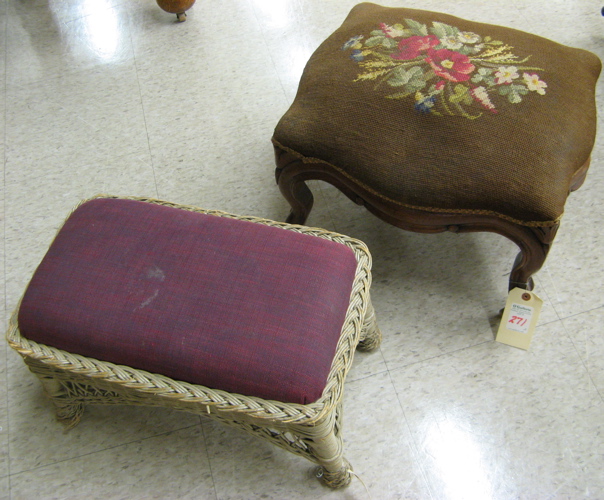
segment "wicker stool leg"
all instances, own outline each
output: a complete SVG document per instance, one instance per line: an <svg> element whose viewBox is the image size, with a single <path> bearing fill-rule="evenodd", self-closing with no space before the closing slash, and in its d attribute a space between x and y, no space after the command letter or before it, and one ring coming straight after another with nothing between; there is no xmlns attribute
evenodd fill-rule
<svg viewBox="0 0 604 500"><path fill-rule="evenodd" d="M377 323L375 311L369 298L367 310L361 332L360 340L357 349L361 351L370 351L380 346L382 338L382 335Z"/></svg>
<svg viewBox="0 0 604 500"><path fill-rule="evenodd" d="M56 413L56 418L70 429L78 424L84 412L85 404L72 396L72 393L66 383L54 377L49 372L39 368L38 366L28 362L30 370L37 376L41 383L45 392L54 405Z"/></svg>
<svg viewBox="0 0 604 500"><path fill-rule="evenodd" d="M349 484L352 478L352 466L343 456L343 442L340 432L341 424L342 403L340 402L332 412L323 420L310 425L296 426L295 432L303 437L308 449L308 457L319 465L316 471L316 477L327 486L334 489L343 487Z"/></svg>

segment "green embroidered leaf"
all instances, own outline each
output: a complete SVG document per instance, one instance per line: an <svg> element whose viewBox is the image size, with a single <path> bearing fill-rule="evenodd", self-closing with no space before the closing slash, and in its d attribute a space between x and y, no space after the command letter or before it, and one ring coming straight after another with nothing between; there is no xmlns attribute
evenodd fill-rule
<svg viewBox="0 0 604 500"><path fill-rule="evenodd" d="M430 69L424 73L423 77L426 82L435 77L436 75L434 71L435 70Z"/></svg>
<svg viewBox="0 0 604 500"><path fill-rule="evenodd" d="M423 89L426 85L426 84L425 80L421 79L414 79L405 85L404 84L404 89L410 93L413 93Z"/></svg>
<svg viewBox="0 0 604 500"><path fill-rule="evenodd" d="M382 34L381 36L375 36L371 37L365 41L365 47L375 47L380 45L385 47L389 49L396 48L398 44L396 40L387 37Z"/></svg>
<svg viewBox="0 0 604 500"><path fill-rule="evenodd" d="M373 36L369 38L365 41L365 46L368 47L374 47L380 45L384 39L386 39L382 32L382 36Z"/></svg>
<svg viewBox="0 0 604 500"><path fill-rule="evenodd" d="M426 36L428 35L428 31L427 26L416 21L411 19L405 19L405 21L414 34L420 36Z"/></svg>
<svg viewBox="0 0 604 500"><path fill-rule="evenodd" d="M523 85L515 84L513 84L509 87L511 87L512 91L522 95L525 95L529 93L529 92L528 88Z"/></svg>
<svg viewBox="0 0 604 500"><path fill-rule="evenodd" d="M389 49L393 49L397 47L398 47L398 42L394 39L390 38L386 38L382 43L383 46Z"/></svg>
<svg viewBox="0 0 604 500"><path fill-rule="evenodd" d="M489 42L492 38L490 36L486 36L485 38L484 36L484 41L487 42Z"/></svg>
<svg viewBox="0 0 604 500"><path fill-rule="evenodd" d="M511 85L502 85L499 90L500 95L508 97L509 102L516 104L522 102L522 95L526 95L529 91L524 85L513 84Z"/></svg>
<svg viewBox="0 0 604 500"><path fill-rule="evenodd" d="M458 29L452 26L443 23L437 22L433 22L433 27L429 31L433 34L440 39L450 36L455 36L459 33Z"/></svg>
<svg viewBox="0 0 604 500"><path fill-rule="evenodd" d="M503 45L504 43L500 41L492 40L494 41L489 41L488 44L491 45ZM485 40L486 42L486 37Z"/></svg>
<svg viewBox="0 0 604 500"><path fill-rule="evenodd" d="M449 97L449 101L453 103L459 103L461 102L465 104L471 104L473 100L469 93L469 88L461 84L457 84L453 90L453 94Z"/></svg>
<svg viewBox="0 0 604 500"><path fill-rule="evenodd" d="M495 85L495 78L491 76L494 70L489 68L479 68L478 73L474 75L471 79L472 83L478 83L483 82L488 85L491 86Z"/></svg>
<svg viewBox="0 0 604 500"><path fill-rule="evenodd" d="M463 46L456 51L464 55L470 55L474 54L474 48L470 46Z"/></svg>
<svg viewBox="0 0 604 500"><path fill-rule="evenodd" d="M408 31L404 26L404 25L400 23L397 23L392 26L395 30L400 31Z"/></svg>
<svg viewBox="0 0 604 500"><path fill-rule="evenodd" d="M400 66L393 70L389 79L388 80L388 84L393 87L406 85L405 89L410 92L414 89L418 90L424 87L426 82L423 78L423 71L421 67L415 66L408 69Z"/></svg>
<svg viewBox="0 0 604 500"><path fill-rule="evenodd" d="M371 31L370 35L373 36L385 36L384 32L380 29L381 30L375 30Z"/></svg>

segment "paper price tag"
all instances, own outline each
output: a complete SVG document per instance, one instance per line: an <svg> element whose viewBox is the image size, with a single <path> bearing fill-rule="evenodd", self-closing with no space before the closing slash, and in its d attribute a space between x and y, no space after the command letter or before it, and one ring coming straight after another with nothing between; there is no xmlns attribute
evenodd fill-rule
<svg viewBox="0 0 604 500"><path fill-rule="evenodd" d="M529 348L533 333L536 326L541 309L543 301L535 294L519 288L514 288L509 294L496 338L496 341L519 348L525 349Z"/></svg>
<svg viewBox="0 0 604 500"><path fill-rule="evenodd" d="M528 333L534 309L533 307L512 303L511 305L509 318L506 325L508 329L514 331L522 333Z"/></svg>

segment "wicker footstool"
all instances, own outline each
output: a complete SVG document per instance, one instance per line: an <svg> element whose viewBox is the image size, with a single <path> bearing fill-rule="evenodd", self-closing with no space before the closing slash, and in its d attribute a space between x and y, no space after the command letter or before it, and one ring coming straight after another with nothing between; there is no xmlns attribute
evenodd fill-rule
<svg viewBox="0 0 604 500"><path fill-rule="evenodd" d="M7 340L40 379L57 412L58 419L72 426L78 422L87 404L127 404L161 406L197 413L245 430L318 464L322 481L334 488L347 485L351 476L350 464L342 456L341 419L344 379L352 361L355 348L374 349L381 339L369 297L371 258L364 243L331 232L145 199L98 197L82 203L66 221L36 271L11 321Z"/></svg>
<svg viewBox="0 0 604 500"><path fill-rule="evenodd" d="M473 22L439 13L403 8L388 8L364 2L354 7L342 25L314 53L305 68L294 103L275 128L273 139L277 162L276 175L280 190L293 208L287 222L303 224L314 202L305 180L325 180L384 220L404 229L425 233L483 231L498 232L521 247L509 278L509 287L533 288L531 276L541 268L558 229L568 194L579 187L585 178L596 131L595 85L601 69L600 60L591 53L513 29Z"/></svg>

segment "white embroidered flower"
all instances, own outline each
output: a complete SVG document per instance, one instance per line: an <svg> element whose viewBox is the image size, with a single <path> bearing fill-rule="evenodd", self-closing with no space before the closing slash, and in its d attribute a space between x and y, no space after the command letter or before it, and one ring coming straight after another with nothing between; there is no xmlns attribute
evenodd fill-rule
<svg viewBox="0 0 604 500"><path fill-rule="evenodd" d="M528 89L531 91L535 91L539 94L542 95L546 94L544 89L548 87L547 86L546 82L540 80L538 75L534 74L524 73L523 77Z"/></svg>
<svg viewBox="0 0 604 500"><path fill-rule="evenodd" d="M497 72L495 72L496 83L499 85L512 83L513 80L519 78L518 69L514 66L502 67L504 66L498 68Z"/></svg>
<svg viewBox="0 0 604 500"><path fill-rule="evenodd" d="M439 40L442 45L448 49L452 50L456 50L462 47L464 45L454 36L448 36L440 39Z"/></svg>
<svg viewBox="0 0 604 500"><path fill-rule="evenodd" d="M458 40L463 43L468 44L473 44L478 42L481 41L481 37L477 34L470 32L460 32L457 36Z"/></svg>
<svg viewBox="0 0 604 500"><path fill-rule="evenodd" d="M391 26L381 22L380 27L386 36L393 38L400 37L404 35L404 31L395 28Z"/></svg>

